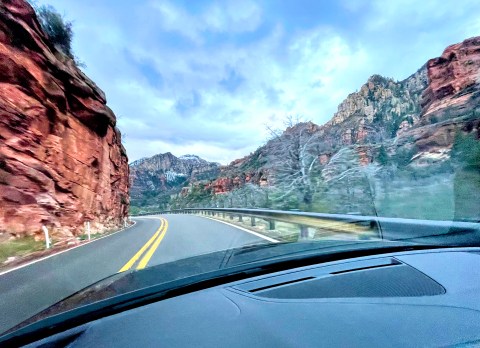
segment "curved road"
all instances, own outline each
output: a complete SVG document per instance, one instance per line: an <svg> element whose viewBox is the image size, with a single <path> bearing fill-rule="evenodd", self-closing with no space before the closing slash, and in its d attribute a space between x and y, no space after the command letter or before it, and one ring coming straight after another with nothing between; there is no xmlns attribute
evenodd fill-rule
<svg viewBox="0 0 480 348"><path fill-rule="evenodd" d="M235 227L216 221L202 217L190 215L164 215L135 218L136 224L127 229L95 241L0 275L0 333L12 327L62 299L112 274L130 269L137 269L202 254L255 243L268 243L269 241Z"/></svg>

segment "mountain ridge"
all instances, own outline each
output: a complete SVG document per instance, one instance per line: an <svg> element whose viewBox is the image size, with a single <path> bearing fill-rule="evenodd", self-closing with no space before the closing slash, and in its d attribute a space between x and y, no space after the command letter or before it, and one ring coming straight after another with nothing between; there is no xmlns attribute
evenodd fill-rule
<svg viewBox="0 0 480 348"><path fill-rule="evenodd" d="M406 79L399 81L374 74L360 88L357 92L351 93L339 105L337 110L330 120L321 126L311 122L294 125L250 154L219 168L218 178L185 182L186 186L178 190L174 207L195 204L188 196L210 198L211 202L205 201L201 204L219 204L214 198L252 184L260 188L273 187L279 183L278 173L281 162L287 160L286 156L282 157L276 150L282 143L305 137L305 133L317 137L315 148L309 148L318 169L328 165L341 149L349 147L354 149L359 163L363 166L383 162L390 158L398 162L400 166L423 167L441 163L450 160L450 152L458 132L473 134L478 131L480 114L479 103L480 37L475 37L447 47L440 57L431 59Z"/></svg>

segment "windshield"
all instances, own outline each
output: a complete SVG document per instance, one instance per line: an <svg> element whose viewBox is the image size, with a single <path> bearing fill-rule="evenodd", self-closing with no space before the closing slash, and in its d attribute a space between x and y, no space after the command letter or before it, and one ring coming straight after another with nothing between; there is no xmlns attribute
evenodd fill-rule
<svg viewBox="0 0 480 348"><path fill-rule="evenodd" d="M392 248L480 247L480 29L478 18L480 3L435 2L279 1L127 1L3 0L0 7L0 332L6 332L41 312L37 319L121 294L197 276L222 276L259 265L304 260L317 255L336 257L355 251L380 253Z"/></svg>

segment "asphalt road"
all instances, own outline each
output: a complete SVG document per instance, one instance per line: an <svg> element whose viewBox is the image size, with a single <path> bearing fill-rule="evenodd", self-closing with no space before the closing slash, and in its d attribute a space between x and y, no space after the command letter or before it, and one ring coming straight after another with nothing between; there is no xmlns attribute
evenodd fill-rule
<svg viewBox="0 0 480 348"><path fill-rule="evenodd" d="M193 256L254 243L269 242L261 238L237 228L205 218L191 215L167 215L151 217L135 218L136 224L128 229L10 272L0 275L0 332L3 332L53 304L90 285L108 276L121 271L137 269Z"/></svg>

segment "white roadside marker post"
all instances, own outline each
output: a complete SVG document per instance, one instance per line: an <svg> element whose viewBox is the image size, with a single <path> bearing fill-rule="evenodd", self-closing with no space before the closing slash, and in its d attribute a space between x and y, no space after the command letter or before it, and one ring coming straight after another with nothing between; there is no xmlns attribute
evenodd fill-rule
<svg viewBox="0 0 480 348"><path fill-rule="evenodd" d="M90 226L90 221L87 221L86 224L87 233L88 237L88 241L92 240L91 239Z"/></svg>
<svg viewBox="0 0 480 348"><path fill-rule="evenodd" d="M48 230L46 226L42 226L42 230L43 230L45 235L46 249L49 249L50 247L50 242Z"/></svg>

